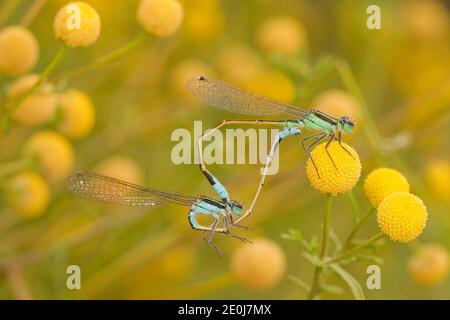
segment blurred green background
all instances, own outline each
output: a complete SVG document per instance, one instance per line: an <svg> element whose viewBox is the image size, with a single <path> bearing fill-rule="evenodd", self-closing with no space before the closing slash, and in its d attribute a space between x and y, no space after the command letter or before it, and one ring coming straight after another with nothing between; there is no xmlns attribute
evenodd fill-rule
<svg viewBox="0 0 450 320"><path fill-rule="evenodd" d="M363 166L362 177L354 191L362 208L369 208L362 189L363 178L375 167L394 167L408 177L412 192L423 199L428 209L429 221L421 237L409 246L388 240L378 252L382 260L382 290L364 290L368 299L450 299L450 281L446 278L434 286L423 288L411 279L407 265L413 250L422 243L438 243L446 248L450 246L449 178L450 62L450 21L448 1L369 1L183 0L184 20L176 35L165 39L150 36L139 46L115 62L68 79L61 76L111 52L131 40L142 29L136 20L137 0L86 0L101 15L102 29L98 40L92 47L71 49L50 80L58 93L72 88L84 91L95 107L96 120L92 131L83 138L69 141L74 150L74 161L69 173L78 170L97 170L142 184L192 194L215 195L196 165L174 165L171 160L171 132L177 128L186 128L192 132L194 120L203 120L203 129L213 127L222 120L245 118L208 107L190 95L183 83L192 76L202 74L222 79L250 90L304 107L318 107L337 116L348 113L355 119L357 129L344 140L359 152ZM280 151L280 172L269 177L255 211L245 223L256 231L239 233L251 239L265 238L275 242L286 256L286 269L279 281L266 290L253 290L236 280L230 264L203 243L200 233L192 230L187 220L187 208L171 205L148 208L131 208L100 204L79 198L68 191L62 181L49 182L50 201L44 210L27 216L9 204L11 171L0 177L0 298L69 299L79 298L156 299L249 299L303 299L306 295L286 276L291 274L311 283L313 267L301 257L299 244L280 238L290 228L300 229L306 238L320 235L322 208L325 196L310 187L305 175L305 156L296 137L283 142ZM42 72L60 46L53 33L53 18L66 1L45 1L27 27L38 39L40 50L39 62L32 72ZM227 187L232 197L249 204L257 185L260 165L210 165L210 169ZM25 142L40 130L58 131L58 115L52 121L32 128L15 123L0 138L0 169L22 158ZM351 231L353 218L348 197L337 196L333 204L332 226L338 236L344 237ZM19 24L34 1L0 0L0 27ZM82 269L82 290L67 290L66 285L66 267L73 263ZM372 4L380 5L382 30L370 30L366 27L367 7ZM219 234L216 243L232 258L236 249L243 244ZM361 262L347 268L365 287L367 262ZM324 294L323 298L344 299L352 297L342 280L332 276L331 283L344 287L343 295ZM373 216L359 237L370 236L379 230ZM286 28L293 33L277 44L276 28ZM352 70L361 94L345 79L345 70ZM288 26L266 24L276 17L288 17ZM2 77L2 91L16 78ZM27 202L33 194L20 199Z"/></svg>

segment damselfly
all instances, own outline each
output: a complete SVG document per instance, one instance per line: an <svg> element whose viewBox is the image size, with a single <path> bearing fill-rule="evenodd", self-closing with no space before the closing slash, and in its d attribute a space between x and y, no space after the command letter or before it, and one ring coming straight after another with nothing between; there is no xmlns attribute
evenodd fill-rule
<svg viewBox="0 0 450 320"><path fill-rule="evenodd" d="M73 192L83 197L97 201L114 204L132 206L154 206L166 203L173 203L190 207L188 214L188 219L192 228L196 230L204 231L203 239L221 255L225 255L213 242L214 235L222 219L222 224L219 231L245 242L249 242L245 238L231 234L229 230L231 226L241 226L233 223L232 214L237 216L241 215L243 210L242 206L238 201L230 200L226 202L217 200L207 196L195 196L180 193L145 187L93 172L79 172L67 178L66 183L67 187ZM204 226L197 221L197 214L210 216L214 219L210 226Z"/></svg>
<svg viewBox="0 0 450 320"><path fill-rule="evenodd" d="M318 110L310 109L300 109L292 105L245 91L220 81L212 80L199 76L187 81L187 87L194 95L213 107L239 114L262 116L279 115L285 115L295 118L291 120L224 120L214 128L204 132L198 139L200 166L201 170L211 183L211 174L207 169L203 160L202 141L215 130L227 125L246 124L269 125L279 126L283 128L275 139L266 161L264 170L256 193L250 206L244 214L239 217L238 221L242 220L251 213L264 184L266 174L274 153L282 139L286 137L300 134L303 129L308 129L316 132L301 139L301 144L307 156L312 162L319 176L319 171L310 152L312 148L328 137L329 139L325 147L327 154L336 168L335 162L328 151L328 147L333 140L337 140L341 146L349 155L353 157L342 143L342 133L351 133L355 124L346 116L336 118Z"/></svg>

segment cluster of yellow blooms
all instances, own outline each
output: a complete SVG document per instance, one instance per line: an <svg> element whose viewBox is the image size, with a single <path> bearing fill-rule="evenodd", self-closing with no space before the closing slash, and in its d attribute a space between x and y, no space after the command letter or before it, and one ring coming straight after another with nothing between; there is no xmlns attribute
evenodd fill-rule
<svg viewBox="0 0 450 320"><path fill-rule="evenodd" d="M373 171L366 177L364 185L365 194L373 207L377 209L377 219L380 229L393 240L404 242L412 241L420 235L426 224L427 218L427 211L421 199L414 195L409 193L409 184L406 178L396 170L387 168L380 168ZM312 186L320 192L335 195L345 193L353 189L360 177L361 167L358 155L352 148L345 144L341 147L338 142L332 142L329 146L327 154L326 143L319 144L311 153L316 165L309 159L306 168L307 176ZM336 166L336 168L329 156L331 155Z"/></svg>
<svg viewBox="0 0 450 320"><path fill-rule="evenodd" d="M31 73L39 59L39 43L31 31L21 26L9 26L0 30L0 74L16 77L8 86L6 91L7 107L11 104L10 115L13 124L40 129L28 138L23 147L23 156L35 164L31 169L13 174L8 180L10 192L7 197L10 208L20 216L31 218L43 214L47 209L50 199L50 185L59 183L71 172L74 161L74 152L70 140L82 139L91 133L95 125L95 107L88 95L76 89L68 89L58 92L53 84L45 79L41 79L41 75ZM96 10L90 5L84 2L71 2L61 8L55 16L53 27L55 36L67 47L87 47L93 45L99 38L101 31L101 19ZM145 31L161 38L172 36L179 28L183 19L183 8L177 0L142 0L137 10L137 21ZM99 171L137 183L142 182L142 173L138 165L126 158L118 156L104 161L99 167ZM49 123L53 124L56 130L43 130L39 128ZM118 176L118 171L125 177Z"/></svg>

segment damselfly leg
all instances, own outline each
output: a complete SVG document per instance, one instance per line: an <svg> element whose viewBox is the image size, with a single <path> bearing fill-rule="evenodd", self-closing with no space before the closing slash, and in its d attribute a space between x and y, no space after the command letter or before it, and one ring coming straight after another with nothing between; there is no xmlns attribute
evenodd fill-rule
<svg viewBox="0 0 450 320"><path fill-rule="evenodd" d="M342 133L343 132L339 131L338 136L338 141L340 146L354 159L355 159L355 158L351 152L343 145L342 140Z"/></svg>

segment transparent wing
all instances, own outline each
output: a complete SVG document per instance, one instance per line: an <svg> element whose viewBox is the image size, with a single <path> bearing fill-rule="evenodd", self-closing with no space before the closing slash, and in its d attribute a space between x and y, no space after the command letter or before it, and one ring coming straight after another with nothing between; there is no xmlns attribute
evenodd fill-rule
<svg viewBox="0 0 450 320"><path fill-rule="evenodd" d="M196 199L196 197L179 193L171 192L155 189L151 189L93 172L79 172L67 178L66 183L67 187L73 192L83 197L93 200L114 204L136 206L152 206L169 202L176 203L182 205L190 206Z"/></svg>
<svg viewBox="0 0 450 320"><path fill-rule="evenodd" d="M223 82L215 80L210 80L202 76L190 79L186 84L188 89L197 97L213 107L240 114L257 115L263 116L268 115L286 114L298 118L303 118L309 111L303 110L289 104L271 99L249 92L247 92Z"/></svg>

